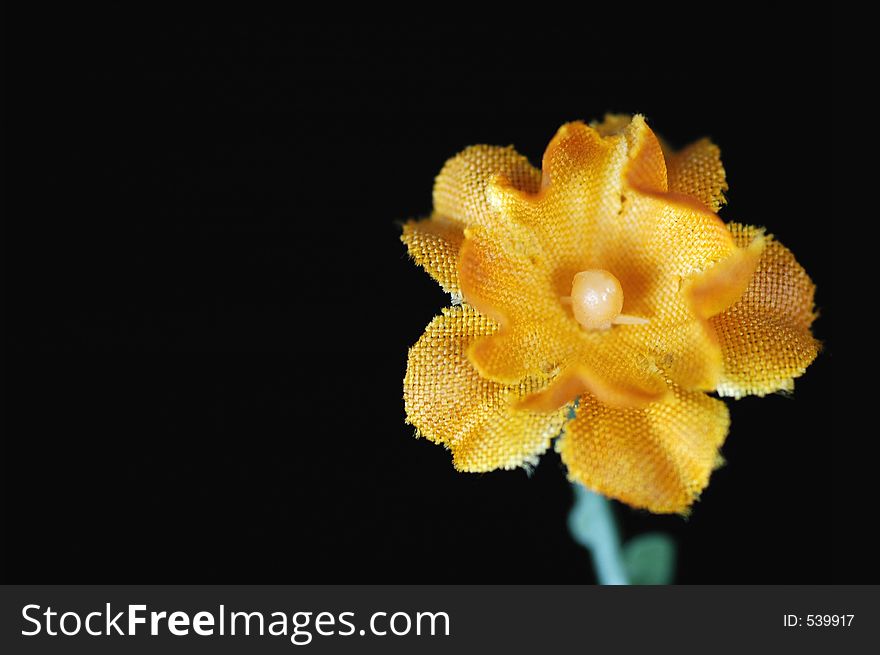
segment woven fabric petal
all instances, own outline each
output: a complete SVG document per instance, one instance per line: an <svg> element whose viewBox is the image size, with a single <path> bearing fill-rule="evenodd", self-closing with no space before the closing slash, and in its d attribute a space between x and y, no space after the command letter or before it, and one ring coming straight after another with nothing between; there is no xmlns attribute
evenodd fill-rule
<svg viewBox="0 0 880 655"><path fill-rule="evenodd" d="M434 210L436 214L466 226L484 224L491 221L495 214L487 198L487 186L500 175L514 188L527 192L537 192L541 183L541 171L533 167L526 158L510 147L476 145L467 148L447 162L435 181L433 193Z"/></svg>
<svg viewBox="0 0 880 655"><path fill-rule="evenodd" d="M548 448L552 438L558 434L566 419L567 409L545 412L516 409L512 404L546 384L546 378L529 380L517 385L500 385L481 377L465 357L465 350L474 338L495 332L497 325L466 304L447 309L432 321L419 341L410 349L404 385L404 396L407 421L417 428L418 434L451 450L455 467L459 470L473 472L515 468L537 462L536 458Z"/></svg>
<svg viewBox="0 0 880 655"><path fill-rule="evenodd" d="M656 513L684 513L707 485L712 471L720 461L719 450L728 431L729 417L725 404L702 393L685 391L673 386L673 392L666 400L651 404L644 408L612 408L589 396L582 397L574 419L567 424L556 447L568 469L569 478L605 495Z"/></svg>
<svg viewBox="0 0 880 655"><path fill-rule="evenodd" d="M726 201L724 195L728 188L725 169L722 164L719 148L708 139L702 139L677 152L669 153L666 158L669 190L690 196L696 199L712 211L717 212Z"/></svg>
<svg viewBox="0 0 880 655"><path fill-rule="evenodd" d="M464 238L464 226L490 223L494 214L487 200L486 189L491 182L500 176L514 188L535 192L540 188L541 173L511 147L478 145L469 147L448 161L435 181L433 196L435 213L431 218L408 221L404 226L401 239L407 246L410 256L430 274L456 300L460 300L460 285L457 271L459 250Z"/></svg>
<svg viewBox="0 0 880 655"><path fill-rule="evenodd" d="M810 327L814 319L814 284L789 250L776 240L766 236L767 241L747 290L738 302L722 313L709 320L720 341L724 362L722 377L718 385L718 394L738 398L747 395L762 395L793 389L794 379L802 375L818 354L819 343L811 334ZM738 245L748 244L763 231L758 228L732 223L728 226Z"/></svg>
<svg viewBox="0 0 880 655"><path fill-rule="evenodd" d="M461 293L458 271L458 256L464 237L463 229L460 223L439 216L426 219L409 221L404 225L401 239L408 249L410 255L416 263L420 265L449 293L459 301Z"/></svg>

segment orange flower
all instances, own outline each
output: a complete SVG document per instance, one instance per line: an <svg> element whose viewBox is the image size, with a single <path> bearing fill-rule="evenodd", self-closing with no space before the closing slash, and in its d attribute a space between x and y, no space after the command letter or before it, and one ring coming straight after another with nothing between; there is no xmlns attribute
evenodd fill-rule
<svg viewBox="0 0 880 655"><path fill-rule="evenodd" d="M452 450L454 466L461 471L485 471L533 464L561 431L556 446L573 480L610 497L656 512L685 512L707 484L730 424L726 405L705 392L734 397L788 390L816 356L818 344L811 334L814 286L790 252L760 229L721 221L716 215L727 187L718 149L706 139L675 153L667 152L639 115L634 117L608 116L602 124L564 124L548 146L540 172L510 147L472 146L447 162L434 184L434 216L405 224L402 238L412 256L452 295L454 305L435 318L409 353L404 392L407 419L421 435Z"/></svg>

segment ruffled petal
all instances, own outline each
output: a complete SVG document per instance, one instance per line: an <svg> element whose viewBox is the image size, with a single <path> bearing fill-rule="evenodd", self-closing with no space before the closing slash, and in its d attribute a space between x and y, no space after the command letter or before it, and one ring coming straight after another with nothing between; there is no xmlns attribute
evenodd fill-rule
<svg viewBox="0 0 880 655"><path fill-rule="evenodd" d="M497 180L490 187L490 199L504 221L524 226L533 234L541 250L539 265L552 274L555 289L561 296L569 293L573 276L598 257L609 241L605 234L605 230L612 229L621 206L621 171L627 156L626 139L621 135L605 138L583 123L569 123L560 128L544 153L542 188L538 193L523 192L502 180Z"/></svg>
<svg viewBox="0 0 880 655"><path fill-rule="evenodd" d="M419 341L410 349L404 385L404 397L407 421L417 428L418 434L451 450L455 467L459 470L473 472L512 468L535 463L538 456L545 451L566 420L567 408L544 412L515 409L512 404L543 386L547 379L531 379L517 385L501 385L482 378L466 359L465 350L474 338L491 334L497 329L496 324L467 305L446 309L432 321Z"/></svg>
<svg viewBox="0 0 880 655"><path fill-rule="evenodd" d="M421 265L441 286L444 290L452 295L454 299L460 300L461 292L458 271L458 261L459 251L464 240L464 234L462 224L438 216L420 220L410 220L404 225L401 240L407 246L409 254L417 264Z"/></svg>
<svg viewBox="0 0 880 655"><path fill-rule="evenodd" d="M778 391L793 389L794 379L802 375L818 354L819 342L811 335L810 326L815 318L814 305L815 286L789 250L770 237L765 237L766 243L747 289L740 299L728 309L709 321L719 337L724 360L723 374L717 388L719 395L739 398L746 395L764 395ZM732 223L728 227L738 245L745 246L763 233L759 228Z"/></svg>
<svg viewBox="0 0 880 655"><path fill-rule="evenodd" d="M541 182L541 172L530 164L526 158L518 153L511 147L476 145L467 148L447 162L435 181L433 195L434 209L437 214L466 225L477 225L491 223L495 214L487 199L486 192L489 183L501 175L513 188L527 192L538 192Z"/></svg>
<svg viewBox="0 0 880 655"><path fill-rule="evenodd" d="M727 258L711 267L698 276L689 280L687 291L691 304L698 315L704 318L709 318L718 314L729 308L741 298L750 284L758 265L766 242L763 233L759 233L746 247L738 248Z"/></svg>
<svg viewBox="0 0 880 655"><path fill-rule="evenodd" d="M628 143L628 161L624 171L625 188L639 190L644 192L663 193L668 192L667 168L662 146L659 140L647 124L643 116L635 115L629 124L622 132Z"/></svg>
<svg viewBox="0 0 880 655"><path fill-rule="evenodd" d="M722 164L719 148L707 139L702 139L677 152L669 153L666 158L669 190L693 197L712 211L717 212L726 201L724 195L728 189L725 170Z"/></svg>
<svg viewBox="0 0 880 655"><path fill-rule="evenodd" d="M711 472L720 460L718 451L728 431L729 415L723 402L697 392L688 392L673 386L673 393L665 400L640 409L621 409L609 407L590 396L582 396L574 419L567 424L556 446L568 470L569 478L605 495L656 513L685 513L707 485Z"/></svg>

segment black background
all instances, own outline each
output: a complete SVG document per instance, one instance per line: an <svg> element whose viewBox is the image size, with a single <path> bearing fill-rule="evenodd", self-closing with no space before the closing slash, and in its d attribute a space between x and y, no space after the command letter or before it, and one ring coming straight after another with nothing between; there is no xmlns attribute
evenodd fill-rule
<svg viewBox="0 0 880 655"><path fill-rule="evenodd" d="M661 529L676 535L680 548L679 583L859 582L864 573L846 554L849 534L829 528L840 499L827 438L833 360L830 237L813 227L830 216L830 145L823 136L830 114L829 38L816 18L795 29L774 23L699 26L630 16L558 19L506 27L479 23L304 22L287 17L256 26L246 21L158 20L103 15L45 19L9 60L19 88L9 134L10 200L7 280L10 296L6 356L4 580L18 582L519 582L591 582L590 559L565 533L571 494L558 456L547 453L534 473L456 474L446 451L413 436L404 420L401 391L407 349L448 299L427 275L407 259L398 222L429 213L432 181L446 159L471 143L513 144L535 163L562 121L600 118L605 111L643 112L655 130L677 146L707 135L721 146L730 186L724 219L764 225L793 251L818 284L816 333L826 348L790 396L730 402L733 424L723 452L726 459L688 521L617 508L626 536Z"/></svg>

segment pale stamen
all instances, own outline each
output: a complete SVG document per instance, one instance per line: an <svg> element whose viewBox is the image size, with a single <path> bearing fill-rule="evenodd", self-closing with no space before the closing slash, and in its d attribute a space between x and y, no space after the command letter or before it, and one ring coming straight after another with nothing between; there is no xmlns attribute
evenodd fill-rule
<svg viewBox="0 0 880 655"><path fill-rule="evenodd" d="M650 322L644 318L621 313L624 298L622 288L618 279L608 271L599 269L581 271L574 276L571 296L562 297L563 304L571 305L576 320L584 327L591 330L608 330L613 324L622 325L642 325Z"/></svg>

